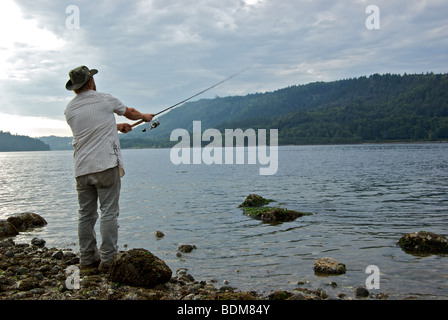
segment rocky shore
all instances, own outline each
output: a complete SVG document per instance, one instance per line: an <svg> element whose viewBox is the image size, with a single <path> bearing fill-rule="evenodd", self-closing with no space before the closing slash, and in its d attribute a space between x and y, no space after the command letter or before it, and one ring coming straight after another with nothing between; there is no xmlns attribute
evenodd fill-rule
<svg viewBox="0 0 448 320"><path fill-rule="evenodd" d="M24 243L16 244L13 239L9 238L0 241L0 300L322 300L329 299L329 295L323 288L313 289L298 287L291 291L275 291L265 295L255 292L244 292L228 285L218 286L216 282L197 280L183 269L177 270L167 282L149 287L125 284L114 280L110 273L101 273L95 268L80 269L78 255L71 249L48 248L43 245L42 239L35 239L29 244ZM387 295L383 294L375 295L369 294L367 290L356 288L351 298L342 294L336 299L388 299Z"/></svg>
<svg viewBox="0 0 448 320"><path fill-rule="evenodd" d="M314 270L316 275L335 276L335 280L330 283L331 290L319 288L311 289L306 286L306 282L297 282L297 287L290 291L279 290L268 293L241 291L225 283L220 287L215 280L203 281L195 278L184 269L180 269L174 272L160 259L146 249L130 249L119 253L115 258L108 273L102 273L96 268L81 268L79 254L70 249L47 248L44 239L33 238L30 243L15 243L14 238L19 231L46 225L46 221L35 213L23 213L0 222L0 300L328 300L358 300L362 299L377 300L390 299L387 293L372 294L364 287L352 287L352 295L337 291L337 275L346 274L346 265L328 256L315 261ZM403 236L397 244L405 250L427 251L431 253L446 253L448 241L445 237L426 232L417 232ZM197 248L193 245L183 245L178 248L178 252L188 253ZM157 232L156 237L163 237L163 233ZM417 299L411 296L403 299Z"/></svg>

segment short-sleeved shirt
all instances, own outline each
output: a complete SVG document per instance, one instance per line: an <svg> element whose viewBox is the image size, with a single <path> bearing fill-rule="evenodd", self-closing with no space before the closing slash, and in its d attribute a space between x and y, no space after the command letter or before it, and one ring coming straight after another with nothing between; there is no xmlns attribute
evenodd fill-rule
<svg viewBox="0 0 448 320"><path fill-rule="evenodd" d="M103 171L118 166L123 177L124 170L119 139L115 119L115 114L122 115L126 112L126 106L118 99L108 94L101 93L93 90L79 92L68 104L64 112L67 122L71 128L73 134L74 160L75 164L74 169L76 177L84 175Z"/></svg>

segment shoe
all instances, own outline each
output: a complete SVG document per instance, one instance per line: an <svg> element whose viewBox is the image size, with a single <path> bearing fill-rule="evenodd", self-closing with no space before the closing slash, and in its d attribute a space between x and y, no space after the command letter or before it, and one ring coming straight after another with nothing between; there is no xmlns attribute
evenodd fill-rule
<svg viewBox="0 0 448 320"><path fill-rule="evenodd" d="M99 259L90 264L84 265L80 265L80 269L82 270L89 269L98 268L101 263L101 260Z"/></svg>
<svg viewBox="0 0 448 320"><path fill-rule="evenodd" d="M103 273L109 273L110 267L110 263L102 262L101 262L98 267L98 270Z"/></svg>

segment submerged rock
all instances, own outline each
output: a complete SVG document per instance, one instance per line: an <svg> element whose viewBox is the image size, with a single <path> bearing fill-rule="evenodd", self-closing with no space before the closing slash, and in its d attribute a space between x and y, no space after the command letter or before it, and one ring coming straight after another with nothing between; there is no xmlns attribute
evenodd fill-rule
<svg viewBox="0 0 448 320"><path fill-rule="evenodd" d="M250 194L250 195L246 197L245 201L241 204L240 203L239 207L260 207L269 204L269 203L274 201L275 200L266 199L258 195L254 194Z"/></svg>
<svg viewBox="0 0 448 320"><path fill-rule="evenodd" d="M113 260L110 267L110 276L112 281L133 286L142 287L153 287L156 285L166 283L171 279L172 273L171 269L165 264L165 262L154 255L146 249L132 249L125 252L120 252Z"/></svg>
<svg viewBox="0 0 448 320"><path fill-rule="evenodd" d="M310 213L305 213L281 208L266 207L262 208L244 208L245 213L249 216L267 223L276 223L283 222L292 221L299 217L306 215L310 215Z"/></svg>
<svg viewBox="0 0 448 320"><path fill-rule="evenodd" d="M258 195L254 194L250 194L243 203L238 206L244 209L244 213L251 217L268 223L275 224L283 222L292 221L301 216L306 215L311 215L311 213L306 213L290 210L284 208L272 207L266 207L266 205L274 200L264 198Z"/></svg>
<svg viewBox="0 0 448 320"><path fill-rule="evenodd" d="M154 233L157 238L160 239L164 237L165 235L163 232L159 231L155 231Z"/></svg>
<svg viewBox="0 0 448 320"><path fill-rule="evenodd" d="M316 260L316 261L314 265L314 272L317 274L321 274L336 275L345 274L346 272L346 268L345 264L343 264L332 258L326 257Z"/></svg>
<svg viewBox="0 0 448 320"><path fill-rule="evenodd" d="M178 250L182 252L187 253L191 252L192 250L198 248L194 245L180 245L178 248Z"/></svg>
<svg viewBox="0 0 448 320"><path fill-rule="evenodd" d="M405 235L399 239L398 244L405 252L409 253L432 254L437 254L448 253L448 240L446 237L430 232L421 231L419 232L410 233Z"/></svg>
<svg viewBox="0 0 448 320"><path fill-rule="evenodd" d="M12 224L19 231L26 231L33 228L37 227L41 227L46 226L47 222L44 218L39 215L35 213L27 212L22 213L18 214L8 217L6 221Z"/></svg>

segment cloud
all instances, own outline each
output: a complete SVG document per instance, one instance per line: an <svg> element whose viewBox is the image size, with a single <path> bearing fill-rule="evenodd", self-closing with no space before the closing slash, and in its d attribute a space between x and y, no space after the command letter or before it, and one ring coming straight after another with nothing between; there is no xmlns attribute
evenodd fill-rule
<svg viewBox="0 0 448 320"><path fill-rule="evenodd" d="M126 104L148 112L157 112L207 87L248 66L249 70L201 97L237 95L274 90L287 86L318 81L328 81L377 73L397 73L446 72L448 32L447 2L440 0L421 0L374 1L380 10L381 29L368 31L365 26L367 1L256 0L141 0L131 1L117 0L75 1L80 11L80 29L67 29L66 20L69 16L65 10L74 1L28 0L2 0L0 6L3 18L10 18L0 26L14 32L0 40L0 79L1 113L51 118L63 121L63 109L74 94L64 89L70 69L84 64L100 71L96 77L98 90L114 94Z"/></svg>

